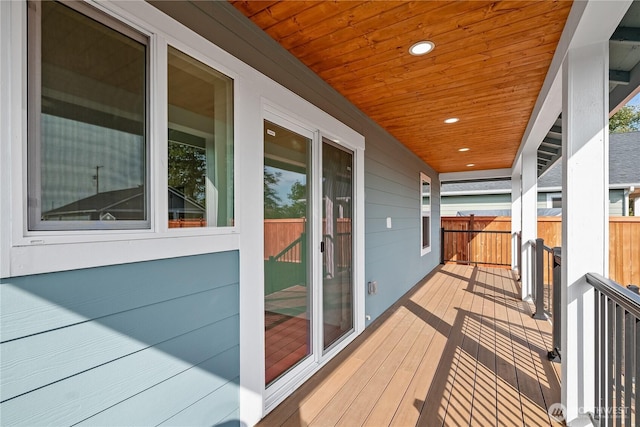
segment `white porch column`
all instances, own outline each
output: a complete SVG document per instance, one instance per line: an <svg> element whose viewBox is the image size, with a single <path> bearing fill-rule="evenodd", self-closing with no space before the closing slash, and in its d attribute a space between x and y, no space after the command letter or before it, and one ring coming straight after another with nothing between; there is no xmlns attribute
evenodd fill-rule
<svg viewBox="0 0 640 427"><path fill-rule="evenodd" d="M532 275L535 267L531 264L532 249L529 241L537 239L537 150L532 150L523 151L522 158L521 190L522 220L521 226L522 232L522 246L521 250L522 258L521 285L521 296L523 300L531 298L533 286L533 280Z"/></svg>
<svg viewBox="0 0 640 427"><path fill-rule="evenodd" d="M512 184L511 201L511 221L512 243L512 260L511 267L518 270L520 276L522 267L518 262L520 249L518 245L518 240L517 233L521 233L522 215L522 205L521 199L522 195L521 182L521 166L522 162L520 156L515 163L516 166L513 168L511 180Z"/></svg>
<svg viewBox="0 0 640 427"><path fill-rule="evenodd" d="M562 255L562 284L562 402L567 408L567 424L573 426L586 426L591 424L585 412L594 412L594 304L592 287L585 280L585 273L593 271L608 277L608 40L568 50L563 67L563 158L562 231L563 250Z"/></svg>

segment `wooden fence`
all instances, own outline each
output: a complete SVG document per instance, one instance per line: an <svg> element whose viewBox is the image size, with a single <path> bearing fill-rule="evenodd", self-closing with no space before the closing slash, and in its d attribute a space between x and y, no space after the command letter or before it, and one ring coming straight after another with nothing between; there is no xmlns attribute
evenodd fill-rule
<svg viewBox="0 0 640 427"><path fill-rule="evenodd" d="M503 232L510 232L511 228L510 217L457 217L442 217L441 222L441 227L446 230L467 230L497 233L468 233L460 232L446 233L442 238L442 259L455 262L467 262L480 265L511 265L511 235Z"/></svg>
<svg viewBox="0 0 640 427"><path fill-rule="evenodd" d="M267 260L271 257L276 257L284 250L301 236L306 230L306 220L303 218L292 218L288 219L264 219L264 235L265 239L264 254L264 259ZM351 219L347 218L338 218L336 222L336 228L333 232L332 245L336 262L339 267L347 266L351 265L352 242L351 235ZM300 257L294 254L302 252L293 251L294 260L290 257L285 260L289 262L300 262ZM323 233L325 244L329 244L329 238L326 233L326 224L323 223Z"/></svg>
<svg viewBox="0 0 640 427"><path fill-rule="evenodd" d="M610 217L609 262L609 277L621 285L635 284L640 286L640 217ZM511 230L511 217L442 217L442 227L446 229L461 230ZM545 245L551 247L562 246L562 232L561 217L538 217L538 236L544 240ZM490 250L492 246L485 246L476 250ZM445 253L451 253L452 247L444 247Z"/></svg>

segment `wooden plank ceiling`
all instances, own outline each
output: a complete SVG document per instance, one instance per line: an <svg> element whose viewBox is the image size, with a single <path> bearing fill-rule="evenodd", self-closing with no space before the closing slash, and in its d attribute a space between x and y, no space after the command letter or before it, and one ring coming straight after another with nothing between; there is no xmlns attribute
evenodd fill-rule
<svg viewBox="0 0 640 427"><path fill-rule="evenodd" d="M518 1L470 1L231 1L233 5L344 96L440 173L511 167L571 7L571 1ZM435 49L427 55L416 57L408 53L408 48L421 39L435 42ZM444 120L451 117L460 118L457 124L445 124ZM460 153L459 148L470 148Z"/></svg>

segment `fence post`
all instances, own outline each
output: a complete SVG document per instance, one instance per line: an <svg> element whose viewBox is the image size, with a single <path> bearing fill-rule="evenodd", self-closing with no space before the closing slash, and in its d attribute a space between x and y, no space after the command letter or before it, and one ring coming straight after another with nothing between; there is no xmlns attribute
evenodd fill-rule
<svg viewBox="0 0 640 427"><path fill-rule="evenodd" d="M475 226L474 223L475 216L476 215L472 214L470 216L468 229L469 228L468 234L467 245L468 250L469 264L473 264L473 249L472 245L473 237L473 230ZM477 262L476 265L477 267Z"/></svg>
<svg viewBox="0 0 640 427"><path fill-rule="evenodd" d="M552 351L548 352L548 360L555 362L560 362L561 360L560 350L561 344L561 278L561 247L553 247L553 275L552 290L553 294L552 309L552 343L553 347Z"/></svg>
<svg viewBox="0 0 640 427"><path fill-rule="evenodd" d="M443 227L441 227L441 237L440 241L441 245L441 264L445 264L445 252L444 254L445 248L445 240L444 242L445 236L445 228Z"/></svg>
<svg viewBox="0 0 640 427"><path fill-rule="evenodd" d="M534 288L535 312L532 317L535 319L546 319L544 312L544 259L544 240L537 237L534 254Z"/></svg>

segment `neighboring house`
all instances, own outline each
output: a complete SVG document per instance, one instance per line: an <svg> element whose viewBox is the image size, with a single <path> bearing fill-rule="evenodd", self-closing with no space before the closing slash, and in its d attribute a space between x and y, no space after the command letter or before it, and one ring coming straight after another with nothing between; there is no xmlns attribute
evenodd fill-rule
<svg viewBox="0 0 640 427"><path fill-rule="evenodd" d="M138 187L102 192L42 213L43 220L103 220L133 220L145 210L144 188ZM168 191L168 206L169 220L204 219L206 212L206 208L185 196L183 192L169 186Z"/></svg>
<svg viewBox="0 0 640 427"><path fill-rule="evenodd" d="M609 212L611 216L628 216L631 207L636 216L640 215L640 132L631 132L627 133L610 133L609 168ZM480 215L511 215L511 181L499 181L443 183L441 190L441 216L450 216L475 214ZM562 200L562 158L538 179L538 216L557 216L561 214Z"/></svg>

